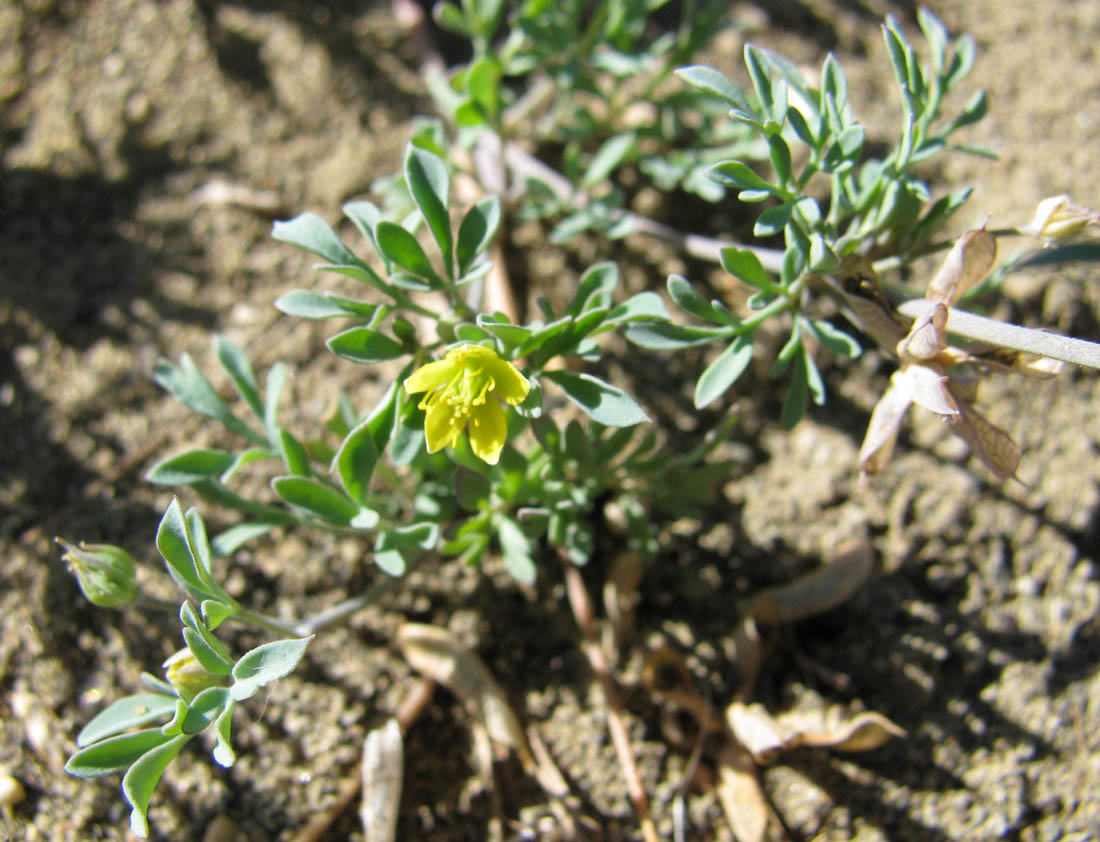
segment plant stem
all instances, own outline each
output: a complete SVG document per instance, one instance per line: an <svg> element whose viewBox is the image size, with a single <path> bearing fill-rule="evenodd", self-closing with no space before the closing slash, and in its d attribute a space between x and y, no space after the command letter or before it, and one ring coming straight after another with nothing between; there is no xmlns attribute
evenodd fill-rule
<svg viewBox="0 0 1100 842"><path fill-rule="evenodd" d="M582 648L601 686L605 699L608 727L643 834L644 842L659 842L656 827L650 814L648 797L643 787L629 739L629 735L621 714L621 705L605 654L601 646L595 623L593 607L579 570L563 553L559 553L563 571L568 598L578 626L585 639Z"/></svg>
<svg viewBox="0 0 1100 842"><path fill-rule="evenodd" d="M1096 369L1100 369L1100 344L990 319L958 309L952 308L949 312L946 328L950 332L978 341ZM935 304L924 299L915 299L902 303L898 308L899 312L911 318L919 318L927 313Z"/></svg>

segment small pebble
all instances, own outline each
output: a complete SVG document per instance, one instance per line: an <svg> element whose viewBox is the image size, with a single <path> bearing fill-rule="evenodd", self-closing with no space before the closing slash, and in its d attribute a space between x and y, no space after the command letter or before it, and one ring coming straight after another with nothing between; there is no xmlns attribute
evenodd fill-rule
<svg viewBox="0 0 1100 842"><path fill-rule="evenodd" d="M234 842L241 838L239 829L233 820L221 813L210 822L203 836L203 842Z"/></svg>
<svg viewBox="0 0 1100 842"><path fill-rule="evenodd" d="M0 808L6 812L26 798L26 792L22 783L17 779L6 772L0 771Z"/></svg>

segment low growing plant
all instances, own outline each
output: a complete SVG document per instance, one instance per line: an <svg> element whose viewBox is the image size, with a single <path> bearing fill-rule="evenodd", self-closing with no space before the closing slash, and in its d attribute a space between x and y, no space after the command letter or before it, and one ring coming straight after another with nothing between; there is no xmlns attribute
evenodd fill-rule
<svg viewBox="0 0 1100 842"><path fill-rule="evenodd" d="M470 565L497 554L516 581L530 586L555 554L570 570L593 557L597 512L619 512L620 545L647 558L659 552L657 522L697 511L729 468L717 452L738 420L731 411L698 443L682 452L646 416L647 393L634 395L608 374L607 360L632 344L660 354L717 345L692 389L700 410L728 395L762 351L755 340L770 322L787 334L769 370L785 383L780 421L789 428L827 398L821 358L855 358L869 342L901 365L871 420L859 468L885 470L905 409L915 402L947 419L998 477L1014 477L1019 456L1015 443L972 408L978 381L993 370L1052 375L1057 359L1099 367L1096 345L986 320L959 307L996 291L999 278L1018 265L1082 256L1057 245L1097 224L1098 216L1061 198L1047 202L1027 228L968 231L952 248L941 232L971 193L965 188L944 193L923 179L925 162L946 153L989 154L957 140L987 110L984 94L974 94L957 114L943 109L975 60L972 39L955 38L926 10L917 17L927 45L925 60L891 19L882 30L902 102L900 128L887 153L872 157L840 64L830 55L814 80L785 58L749 43L743 54L751 87L744 90L716 69L691 63L717 28L724 3L685 3L679 24L655 20L660 4L606 0L596 4L466 0L438 8L438 22L469 39L473 59L426 83L441 113L415 129L399 172L376 186L380 202L353 201L342 208L362 247L352 247L321 217L309 213L275 225L273 236L320 258L318 269L361 283L361 297L310 287L287 292L276 306L291 317L341 322L326 347L340 358L370 367L384 387L374 406L356 407L343 395L322 439L305 439L279 420L288 368L276 362L261 383L243 349L217 336L213 352L244 413L237 412L188 355L156 365L154 379L187 406L224 427L219 448L193 448L157 462L147 478L240 516L234 527L210 537L198 511L173 500L157 529L156 546L184 599L179 609L183 647L164 664L164 677L142 674L143 691L110 704L81 731L66 770L85 777L121 771L134 833L146 836L149 799L162 772L192 738L209 730L217 764L233 764L232 717L237 705L296 667L313 636L381 599L388 587L428 556ZM743 309L711 297L681 275L669 276L665 290L623 294L617 264L602 261L585 269L568 289L537 290L535 318L483 305L488 293L511 292L500 237L524 219L552 220L551 243L579 236L653 236L723 268L752 291ZM275 529L302 528L358 537L378 572L367 592L307 618L272 617L228 594L222 560ZM751 233L777 249L676 230L632 211L624 185L626 171L715 203L748 202L760 209ZM112 607L138 599L133 559L118 547L62 544L86 597ZM921 297L897 281L902 269L943 249L947 260ZM1024 232L1049 246L995 269L996 239ZM227 621L270 632L274 639L238 656ZM240 478L261 470L270 481L254 495ZM635 799L644 833L651 833L644 800ZM582 629L583 597L571 593Z"/></svg>

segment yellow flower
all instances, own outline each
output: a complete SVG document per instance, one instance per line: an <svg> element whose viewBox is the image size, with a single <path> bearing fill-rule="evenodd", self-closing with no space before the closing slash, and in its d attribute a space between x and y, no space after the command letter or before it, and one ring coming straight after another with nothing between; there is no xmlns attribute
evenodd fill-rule
<svg viewBox="0 0 1100 842"><path fill-rule="evenodd" d="M489 464L496 464L507 437L507 421L504 410L498 401L488 397L493 393L510 405L520 404L526 397L531 386L521 373L509 362L503 360L491 349L474 345L466 345L448 352L444 359L423 365L405 381L404 388L410 394L426 392L418 406L426 411L425 431L428 451L433 453L448 445L453 446L464 429L468 429L471 447L476 455Z"/></svg>

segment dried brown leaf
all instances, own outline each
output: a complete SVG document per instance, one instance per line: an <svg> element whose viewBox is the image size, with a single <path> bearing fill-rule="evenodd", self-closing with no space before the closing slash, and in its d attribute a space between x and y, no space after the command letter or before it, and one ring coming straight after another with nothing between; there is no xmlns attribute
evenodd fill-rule
<svg viewBox="0 0 1100 842"><path fill-rule="evenodd" d="M893 737L905 737L908 733L883 715L870 711L853 713L840 706L830 706L819 710L807 711L790 711L778 716L774 722L785 738L784 748L793 748L798 746L821 747L853 752L870 750L879 747Z"/></svg>
<svg viewBox="0 0 1100 842"><path fill-rule="evenodd" d="M493 741L516 750L526 769L531 767L531 757L521 728L504 692L480 658L461 643L453 633L446 629L424 624L407 623L398 630L396 642L406 659L417 671L450 689L485 729Z"/></svg>
<svg viewBox="0 0 1100 842"><path fill-rule="evenodd" d="M365 740L362 764L362 796L360 814L366 842L393 842L396 833L403 779L403 744L400 726L396 720L391 718L385 725L370 732Z"/></svg>
<svg viewBox="0 0 1100 842"><path fill-rule="evenodd" d="M734 736L752 755L756 764L769 764L787 746L786 735L780 725L760 703L746 704L735 700L726 710L726 721Z"/></svg>
<svg viewBox="0 0 1100 842"><path fill-rule="evenodd" d="M778 818L771 808L761 787L752 754L735 741L729 740L718 756L718 776L716 791L731 830L738 842L779 842L787 837Z"/></svg>
<svg viewBox="0 0 1100 842"><path fill-rule="evenodd" d="M756 596L749 608L749 614L759 621L774 624L795 622L831 609L850 599L866 582L873 568L873 554L870 542L864 540L845 548L831 561L786 585L766 589Z"/></svg>

